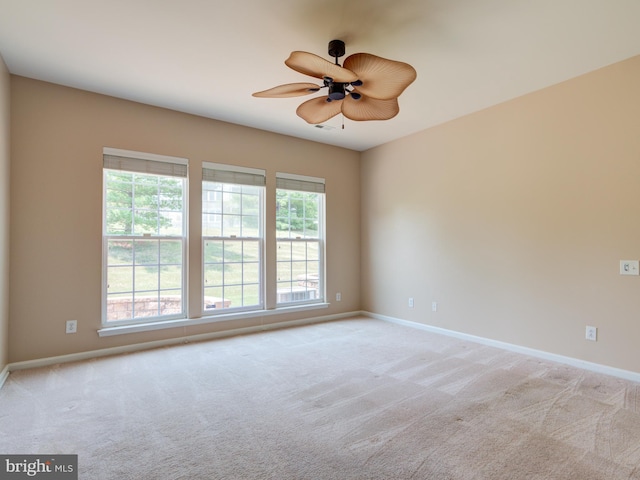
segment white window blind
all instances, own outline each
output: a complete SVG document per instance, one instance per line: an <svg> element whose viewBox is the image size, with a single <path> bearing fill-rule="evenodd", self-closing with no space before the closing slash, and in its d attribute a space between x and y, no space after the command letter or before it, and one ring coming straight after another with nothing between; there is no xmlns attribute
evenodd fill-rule
<svg viewBox="0 0 640 480"><path fill-rule="evenodd" d="M103 151L103 167L107 169L162 175L186 178L188 174L188 160L181 158L157 155L140 152L121 150L105 147Z"/></svg>
<svg viewBox="0 0 640 480"><path fill-rule="evenodd" d="M318 193L325 193L325 181L321 178L302 176L297 175L280 173L276 173L276 188L281 189Z"/></svg>
<svg viewBox="0 0 640 480"><path fill-rule="evenodd" d="M265 186L265 171L260 169L254 169L243 167L236 167L206 162L203 162L203 181L223 183L230 183L242 185L257 186Z"/></svg>

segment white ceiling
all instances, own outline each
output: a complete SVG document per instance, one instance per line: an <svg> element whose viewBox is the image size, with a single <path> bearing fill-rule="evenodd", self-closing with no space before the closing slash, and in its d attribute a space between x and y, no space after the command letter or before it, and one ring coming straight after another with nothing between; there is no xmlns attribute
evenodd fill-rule
<svg viewBox="0 0 640 480"><path fill-rule="evenodd" d="M67 0L0 0L0 52L11 73L361 151L639 54L640 54L640 0ZM329 59L326 45L334 38L345 40L348 54L364 52L412 64L419 74L417 80L400 96L400 114L392 120L380 122L353 122L337 116L325 123L336 129L317 129L295 115L297 105L310 97L279 99L253 98L251 93L284 83L315 81L286 67L284 61L293 50L308 51Z"/></svg>

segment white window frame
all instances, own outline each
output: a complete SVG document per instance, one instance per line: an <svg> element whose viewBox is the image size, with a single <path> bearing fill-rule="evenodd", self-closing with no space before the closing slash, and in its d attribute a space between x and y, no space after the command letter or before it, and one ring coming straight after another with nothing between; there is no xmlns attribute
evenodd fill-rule
<svg viewBox="0 0 640 480"><path fill-rule="evenodd" d="M316 193L320 194L320 200L318 204L318 238L289 238L285 239L276 237L276 245L280 242L285 241L295 243L318 243L319 267L318 294L317 298L295 299L291 301L280 301L281 295L278 291L277 286L279 282L277 278L278 270L278 261L276 258L276 307L280 308L293 307L301 305L323 304L326 300L326 217L326 196L325 179L323 178L276 172L276 195L278 190L288 190L297 192ZM313 291L305 287L305 292ZM294 294L298 292L290 292Z"/></svg>
<svg viewBox="0 0 640 480"><path fill-rule="evenodd" d="M102 327L114 327L130 325L142 325L179 319L184 319L188 317L188 211L188 159L176 157L104 147L103 152L103 190L102 233L103 242L102 251ZM172 314L114 320L107 320L108 298L108 241L115 238L130 241L151 239L156 240L180 240L182 245L181 284L181 312ZM106 226L107 212L107 179L106 170L117 170L125 172L177 177L183 179L182 204L182 235L155 235L151 234L135 235L108 235ZM135 284L133 284L132 296L135 300ZM136 266L134 259L132 265ZM160 284L157 291L160 292Z"/></svg>
<svg viewBox="0 0 640 480"><path fill-rule="evenodd" d="M265 273L265 206L266 174L265 170L210 162L203 162L203 183L202 192L204 197L205 190L204 182L212 182L260 187L259 194L259 221L257 237L248 237L232 235L209 236L205 235L203 227L202 240L202 257L201 261L202 275L202 283L201 306L203 316L219 316L242 312L263 311L265 307L265 292L266 288ZM258 254L259 264L258 269L259 283L258 287L259 293L259 299L257 304L245 306L230 306L219 308L207 308L206 301L207 296L205 253L206 241L239 241L256 242L258 246ZM202 200L202 217L201 222L204 222L205 208ZM225 300L223 294L222 303Z"/></svg>

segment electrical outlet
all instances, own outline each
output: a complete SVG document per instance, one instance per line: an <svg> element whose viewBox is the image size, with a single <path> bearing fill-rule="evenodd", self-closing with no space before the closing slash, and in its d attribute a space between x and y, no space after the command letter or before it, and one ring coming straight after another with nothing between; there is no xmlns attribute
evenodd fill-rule
<svg viewBox="0 0 640 480"><path fill-rule="evenodd" d="M620 260L620 275L640 275L640 261L636 260Z"/></svg>
<svg viewBox="0 0 640 480"><path fill-rule="evenodd" d="M432 301L432 312L437 312L438 308L438 303L434 301L433 303Z"/></svg>
<svg viewBox="0 0 640 480"><path fill-rule="evenodd" d="M413 297L410 297L408 301L408 306L411 308L415 307L414 306L414 301Z"/></svg>
<svg viewBox="0 0 640 480"><path fill-rule="evenodd" d="M77 331L77 320L70 320L66 321L66 334L75 334Z"/></svg>
<svg viewBox="0 0 640 480"><path fill-rule="evenodd" d="M597 328L592 326L587 326L586 329L585 339L592 341L597 341Z"/></svg>
<svg viewBox="0 0 640 480"><path fill-rule="evenodd" d="M341 292L337 292L336 295L336 301L339 302L341 301Z"/></svg>

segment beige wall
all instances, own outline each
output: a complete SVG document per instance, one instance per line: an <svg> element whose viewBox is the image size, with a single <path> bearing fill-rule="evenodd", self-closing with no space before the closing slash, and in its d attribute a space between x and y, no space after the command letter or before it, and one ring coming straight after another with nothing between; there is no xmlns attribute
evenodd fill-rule
<svg viewBox="0 0 640 480"><path fill-rule="evenodd" d="M640 134L640 57L635 58L362 153L354 152L13 76L11 80L11 292L0 274L0 361L8 361L1 337L7 329L9 304L11 321L8 360L14 362L279 321L359 310L410 320L625 369L640 372L636 341L640 336L640 278L618 275L619 259L640 259ZM272 196L276 170L327 178L327 298L341 290L344 300L324 310L102 338L95 334L100 325L101 194L101 147L107 146L190 158L190 310L198 312L200 290L199 167L202 160L268 169L268 195ZM7 272L8 219L0 209L0 272ZM0 73L0 119L8 117L8 75L5 68ZM8 151L0 151L0 196L8 195ZM598 343L584 341L584 326L598 326ZM78 319L78 334L64 335L64 321ZM8 126L0 122L0 136L8 136ZM407 308L408 297L415 298L415 308ZM431 312L432 301L438 301L438 312ZM272 268L275 260L271 253L266 261Z"/></svg>
<svg viewBox="0 0 640 480"><path fill-rule="evenodd" d="M359 277L360 269L359 242L360 195L359 188L359 153L352 151L305 141L14 76L11 84L12 118L11 227L11 320L9 362L15 362L247 326L347 312L360 309ZM200 162L207 161L267 169L267 200L275 198L275 173L279 171L326 178L327 197L327 296L330 301L338 291L342 292L342 303L332 302L330 308L308 312L99 338L101 298L101 240L102 152L103 146L190 158L190 253L189 272L191 317L200 309L201 281L200 257ZM78 319L78 334L66 336L64 328L67 319ZM275 266L275 250L271 241L267 245L267 265ZM268 200L267 216L276 214Z"/></svg>
<svg viewBox="0 0 640 480"><path fill-rule="evenodd" d="M3 59L0 55L0 373L8 362L9 299L9 228L10 156L10 76Z"/></svg>
<svg viewBox="0 0 640 480"><path fill-rule="evenodd" d="M362 157L362 296L365 310L629 370L640 372L640 277L619 276L620 259L640 259L640 56L365 152ZM585 341L585 325L598 326L598 342ZM408 297L415 297L415 308L408 308ZM432 301L438 302L438 312L431 312Z"/></svg>

